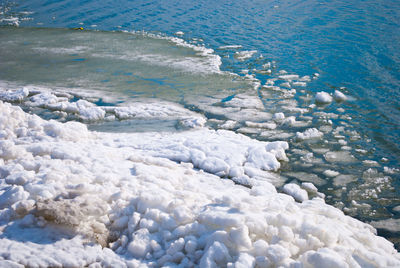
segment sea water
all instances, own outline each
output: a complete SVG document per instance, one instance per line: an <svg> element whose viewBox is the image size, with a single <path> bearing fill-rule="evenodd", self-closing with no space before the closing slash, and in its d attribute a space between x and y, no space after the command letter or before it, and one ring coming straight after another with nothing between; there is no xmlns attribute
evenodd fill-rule
<svg viewBox="0 0 400 268"><path fill-rule="evenodd" d="M393 241L398 246L400 227L400 180L399 173L400 149L400 76L399 67L400 31L400 7L398 1L243 1L237 2L193 1L83 1L13 1L1 5L0 22L5 26L0 28L0 80L4 89L15 89L25 85L33 91L41 92L49 89L70 94L68 100L72 103L83 99L99 107L118 106L128 107L151 101L180 105L205 117L210 128L231 130L261 141L283 140L289 142L288 161L282 164L276 184L278 189L287 182L312 182L325 197L326 202L340 208L347 214L378 227L378 233ZM64 108L50 113L47 108L22 104L25 110L62 121L81 120L94 130L119 132L152 131L180 131L187 128L180 123L181 113L175 111L164 118L132 116L123 120L109 111L99 120L72 117ZM336 90L346 94L346 99L319 104L314 96L323 91L333 95ZM85 30L72 30L81 27Z"/></svg>

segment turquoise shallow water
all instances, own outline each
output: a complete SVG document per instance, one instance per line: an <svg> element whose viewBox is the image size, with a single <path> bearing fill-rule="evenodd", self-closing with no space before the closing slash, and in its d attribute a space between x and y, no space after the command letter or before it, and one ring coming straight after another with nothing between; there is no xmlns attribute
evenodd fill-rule
<svg viewBox="0 0 400 268"><path fill-rule="evenodd" d="M349 208L348 213L365 221L400 218L399 211L393 209L399 205L400 182L398 174L382 174L384 166L399 168L400 154L400 27L400 3L396 1L279 1L100 1L33 1L4 2L1 7L0 19L2 25L17 24L21 27L46 28L67 28L82 27L88 30L105 31L98 34L80 32L83 42L77 37L75 46L86 46L92 42L100 44L94 48L96 52L105 52L108 43L114 42L113 50L109 51L114 58L108 61L106 69L96 55L80 51L50 58L48 54L35 58L23 54L21 47L1 47L2 56L11 55L8 62L17 61L19 67L26 57L22 70L0 62L0 79L52 86L58 86L112 89L130 98L144 97L154 97L180 103L194 110L204 112L209 119L221 119L220 115L205 109L192 100L199 96L210 96L222 99L247 90L244 81L234 82L225 74L221 76L213 74L203 79L197 77L205 74L182 73L165 66L143 65L136 71L131 63L124 61L125 66L114 56L135 50L127 45L130 37L120 34L110 35L109 31L142 31L174 37L177 31L183 32L182 38L192 44L203 44L208 48L212 48L222 61L221 70L244 76L244 69L255 76L263 86L269 79L279 76L282 70L302 76L318 73L320 77L308 83L303 94L299 89L294 98L300 108L313 103L312 97L319 91L332 92L339 88L351 99L339 106L345 111L346 118L331 118L333 125L343 124L361 137L351 141L352 133L343 134L358 161L344 163L327 160L322 149L339 150L339 143L328 147L322 142L310 143L298 143L292 140L289 164L283 168L282 173L289 180L310 180L309 170L300 151L313 152L316 158L322 159L323 163L314 163L312 173L324 178L322 171L326 169L340 169L341 173L353 176L350 183L343 185L332 180L320 187L327 195L327 201L339 207ZM165 56L178 62L180 57L196 57L190 49L180 50L172 45L168 48L152 40L151 47L156 51L163 50ZM283 105L280 97L259 89L257 94L263 101L268 112L279 112ZM28 41L34 44L47 39L58 40L55 36L60 35L68 41L66 33L55 31L53 37L47 30L43 34L33 31ZM369 189L378 187L374 178L390 175L390 187L386 187L375 197L365 194ZM51 66L65 69L65 66L80 66L80 72L64 73L64 78ZM390 231L382 229L381 233L398 243L400 230ZM238 61L235 52L255 50L253 57ZM307 114L312 120L313 127L321 127L324 121L314 113ZM339 105L333 104L317 110L327 113L336 113ZM364 160L372 160L379 163L379 167L371 166L378 174L372 174ZM0 41L16 40L3 30ZM247 133L257 139L270 140L271 136ZM352 200L370 205L366 207L351 206ZM271 73L262 71L266 63L271 63ZM293 132L304 129L293 129L283 126L282 131ZM146 38L143 44L136 44L142 48L148 47L149 42ZM12 28L6 28L18 36L24 36ZM335 135L328 131L325 137L335 139ZM36 68L38 62L44 62L43 69ZM78 79L67 79L71 76L77 78L77 73L83 75ZM46 45L65 48L62 44ZM140 70L141 75L131 76ZM145 88L142 93L138 88ZM219 127L216 122L212 127ZM366 153L356 154L361 150Z"/></svg>

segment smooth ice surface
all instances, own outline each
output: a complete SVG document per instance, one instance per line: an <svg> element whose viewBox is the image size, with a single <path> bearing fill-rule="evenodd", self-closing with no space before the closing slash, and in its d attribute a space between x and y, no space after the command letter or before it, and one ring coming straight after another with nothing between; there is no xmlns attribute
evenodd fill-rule
<svg viewBox="0 0 400 268"><path fill-rule="evenodd" d="M47 121L23 112L20 108L0 102L0 150L1 160L0 173L3 178L0 185L0 253L2 265L49 266L107 266L136 267L142 264L149 266L178 265L187 266L198 265L202 267L229 266L247 267L256 264L288 267L303 265L309 267L348 266L399 267L400 255L387 240L376 236L373 227L343 214L340 210L326 204L319 198L308 200L298 185L286 186L288 192L304 199L297 202L289 195L278 193L268 180L254 174L268 174L266 170L280 167L266 165L284 157L285 142L263 143L229 131L193 130L185 133L107 134L88 131L85 125L75 122L62 123L54 121ZM247 177L253 183L250 189L217 176L239 178ZM257 162L253 156L260 156L268 162Z"/></svg>

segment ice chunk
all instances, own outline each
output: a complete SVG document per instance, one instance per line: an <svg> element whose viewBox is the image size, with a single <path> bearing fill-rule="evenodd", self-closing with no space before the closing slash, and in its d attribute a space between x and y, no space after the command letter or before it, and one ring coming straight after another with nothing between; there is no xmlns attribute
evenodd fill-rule
<svg viewBox="0 0 400 268"><path fill-rule="evenodd" d="M308 200L308 195L306 191L302 189L301 189L299 185L293 183L289 183L289 184L284 185L282 190L289 195L290 195L295 199L300 202L302 202L306 200Z"/></svg>
<svg viewBox="0 0 400 268"><path fill-rule="evenodd" d="M29 193L25 191L23 187L21 186L12 186L3 190L1 194L0 195L0 209L2 209L15 203L21 200L25 200L29 197Z"/></svg>
<svg viewBox="0 0 400 268"><path fill-rule="evenodd" d="M290 252L285 248L280 245L276 244L274 245L270 245L267 249L267 257L276 265L274 266L278 266L279 263L290 256Z"/></svg>
<svg viewBox="0 0 400 268"><path fill-rule="evenodd" d="M14 90L4 91L0 92L0 100L11 102L19 102L23 100L29 95L29 91L28 88L24 87L24 88L16 90Z"/></svg>
<svg viewBox="0 0 400 268"><path fill-rule="evenodd" d="M312 183L308 182L303 182L301 185L302 188L311 193L317 193L318 191L317 187L314 187L316 186Z"/></svg>
<svg viewBox="0 0 400 268"><path fill-rule="evenodd" d="M206 251L200 261L200 266L209 268L214 267L219 267L224 266L230 259L231 261L231 257L229 254L228 250L225 245L217 241L215 241Z"/></svg>
<svg viewBox="0 0 400 268"><path fill-rule="evenodd" d="M339 172L331 170L326 170L322 173L326 176L329 177L334 177L340 174Z"/></svg>
<svg viewBox="0 0 400 268"><path fill-rule="evenodd" d="M138 231L134 233L133 237L132 242L129 243L128 248L127 247L129 253L133 256L137 258L142 258L151 250L149 233L147 229L139 229Z"/></svg>
<svg viewBox="0 0 400 268"><path fill-rule="evenodd" d="M241 252L239 255L238 260L234 263L234 267L241 268L243 268L254 267L255 263L255 258L247 253Z"/></svg>
<svg viewBox="0 0 400 268"><path fill-rule="evenodd" d="M257 168L265 170L276 170L280 168L280 164L277 160L275 156L271 152L267 152L264 147L256 147L249 150L247 160L249 165L250 165Z"/></svg>
<svg viewBox="0 0 400 268"><path fill-rule="evenodd" d="M256 53L258 52L255 50L251 50L249 51L245 51L235 52L234 57L240 61L242 61L246 60L250 58Z"/></svg>
<svg viewBox="0 0 400 268"><path fill-rule="evenodd" d="M315 97L316 102L319 103L323 104L327 103L331 103L332 101L332 96L325 92L318 92Z"/></svg>
<svg viewBox="0 0 400 268"><path fill-rule="evenodd" d="M349 267L349 265L344 261L346 260L334 251L328 248L321 248L323 249L319 249L316 253L315 251L310 251L305 253L304 257L308 264L312 267Z"/></svg>
<svg viewBox="0 0 400 268"><path fill-rule="evenodd" d="M237 247L239 251L248 250L252 245L251 239L250 239L249 235L249 231L247 226L242 226L244 227L236 228L232 229L232 230L229 234L230 238L232 241Z"/></svg>
<svg viewBox="0 0 400 268"><path fill-rule="evenodd" d="M290 81L299 79L299 75L293 74L287 74L283 75L281 75L280 74L279 79Z"/></svg>
<svg viewBox="0 0 400 268"><path fill-rule="evenodd" d="M333 162L333 163L337 162L342 163L346 163L355 162L356 160L356 159L350 152L346 151L334 151L332 152L328 152L324 154L324 158L329 162Z"/></svg>
<svg viewBox="0 0 400 268"><path fill-rule="evenodd" d="M347 96L341 92L337 90L335 90L334 95L334 99L339 102L344 101L348 100L347 99Z"/></svg>
<svg viewBox="0 0 400 268"><path fill-rule="evenodd" d="M296 138L299 140L305 140L317 138L321 138L323 135L324 134L317 129L315 128L310 128L303 132L297 132L296 134Z"/></svg>
<svg viewBox="0 0 400 268"><path fill-rule="evenodd" d="M285 119L285 117L284 113L280 112L277 112L279 113L275 113L273 116L273 119L276 121L281 121Z"/></svg>
<svg viewBox="0 0 400 268"><path fill-rule="evenodd" d="M392 232L400 232L400 219L386 219L388 220L372 221L370 224L375 227L375 228L388 230Z"/></svg>

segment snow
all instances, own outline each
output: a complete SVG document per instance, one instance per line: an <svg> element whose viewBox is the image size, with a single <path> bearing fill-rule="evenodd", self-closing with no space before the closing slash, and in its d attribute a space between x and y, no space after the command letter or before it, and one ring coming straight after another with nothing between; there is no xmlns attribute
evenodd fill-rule
<svg viewBox="0 0 400 268"><path fill-rule="evenodd" d="M294 183L283 186L290 195L277 192L269 180L285 158L286 142L262 142L225 130L215 131L204 128L173 133L100 133L88 131L85 125L75 122L63 123L45 120L26 113L16 106L0 102L0 176L0 266L57 267L128 267L151 266L250 267L256 265L263 267L400 267L400 255L389 241L377 236L373 227L348 216L318 198L308 199L306 191ZM245 176L252 184L250 188L235 184L230 176ZM312 185L302 185L312 189Z"/></svg>

